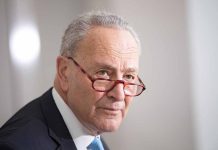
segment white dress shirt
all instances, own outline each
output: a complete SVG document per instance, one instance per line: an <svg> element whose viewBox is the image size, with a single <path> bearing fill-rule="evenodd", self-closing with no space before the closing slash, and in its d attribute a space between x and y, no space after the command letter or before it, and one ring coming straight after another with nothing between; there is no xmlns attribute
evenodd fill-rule
<svg viewBox="0 0 218 150"><path fill-rule="evenodd" d="M87 147L94 139L96 137L89 134L88 133L84 127L79 121L71 110L58 93L54 87L52 90L52 94L56 105L62 116L65 123L76 146L78 150L87 150ZM99 138L100 138L100 135L96 136Z"/></svg>

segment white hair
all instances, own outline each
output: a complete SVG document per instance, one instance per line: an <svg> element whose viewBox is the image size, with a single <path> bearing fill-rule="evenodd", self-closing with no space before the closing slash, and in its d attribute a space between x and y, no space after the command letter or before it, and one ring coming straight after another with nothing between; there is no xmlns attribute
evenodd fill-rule
<svg viewBox="0 0 218 150"><path fill-rule="evenodd" d="M68 27L65 32L64 37L63 35L60 53L62 55L70 56L74 56L75 51L77 48L77 43L83 39L88 31L92 28L98 26L115 28L119 29L123 29L127 31L132 35L136 42L140 50L141 44L140 46L140 41L136 33L128 23L127 21L126 21L121 17L111 13L99 11L95 11L87 13L86 13L80 16L74 20L73 21Z"/></svg>

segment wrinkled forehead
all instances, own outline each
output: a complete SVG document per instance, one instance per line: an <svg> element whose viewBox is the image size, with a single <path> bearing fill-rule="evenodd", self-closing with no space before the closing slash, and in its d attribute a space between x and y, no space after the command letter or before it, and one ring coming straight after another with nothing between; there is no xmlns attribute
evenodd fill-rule
<svg viewBox="0 0 218 150"><path fill-rule="evenodd" d="M114 57L122 59L138 59L139 55L139 48L135 40L131 34L128 31L120 29L112 28L101 27L97 27L90 30L85 37L79 44L78 48L81 50L77 51L82 55L88 57L94 55L107 55L110 57Z"/></svg>

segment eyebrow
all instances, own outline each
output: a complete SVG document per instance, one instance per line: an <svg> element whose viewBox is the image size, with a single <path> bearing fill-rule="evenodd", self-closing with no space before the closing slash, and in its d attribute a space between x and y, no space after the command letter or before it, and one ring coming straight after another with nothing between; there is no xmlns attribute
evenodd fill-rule
<svg viewBox="0 0 218 150"><path fill-rule="evenodd" d="M99 66L99 67L111 70L115 70L113 71L117 70L115 66L110 65L98 62L95 62L94 64L95 66ZM131 68L127 68L123 67L125 68L120 71L125 72L136 72L137 74L138 70L137 68L129 67Z"/></svg>
<svg viewBox="0 0 218 150"><path fill-rule="evenodd" d="M127 67L126 72L138 72L136 68L128 68Z"/></svg>
<svg viewBox="0 0 218 150"><path fill-rule="evenodd" d="M116 70L116 68L111 65L106 64L104 63L96 62L93 64L97 67L105 68L108 69L112 70Z"/></svg>

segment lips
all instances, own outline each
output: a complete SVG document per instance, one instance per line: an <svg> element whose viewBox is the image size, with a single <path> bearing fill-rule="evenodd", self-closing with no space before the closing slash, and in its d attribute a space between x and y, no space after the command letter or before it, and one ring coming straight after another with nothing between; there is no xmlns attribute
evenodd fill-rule
<svg viewBox="0 0 218 150"><path fill-rule="evenodd" d="M119 111L123 109L112 108L104 107L103 107L101 108L106 110L113 111Z"/></svg>
<svg viewBox="0 0 218 150"><path fill-rule="evenodd" d="M100 107L98 107L101 112L102 110L105 114L113 116L120 114L120 111L121 113L124 108L124 105L120 103L116 103L118 104L109 105Z"/></svg>
<svg viewBox="0 0 218 150"><path fill-rule="evenodd" d="M104 108L100 108L99 111L100 113L105 115L109 117L109 118L113 118L119 116L120 115L122 111L119 109Z"/></svg>
<svg viewBox="0 0 218 150"><path fill-rule="evenodd" d="M113 104L107 105L100 107L103 109L109 110L112 111L118 111L124 109L124 103L115 103Z"/></svg>

